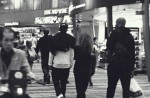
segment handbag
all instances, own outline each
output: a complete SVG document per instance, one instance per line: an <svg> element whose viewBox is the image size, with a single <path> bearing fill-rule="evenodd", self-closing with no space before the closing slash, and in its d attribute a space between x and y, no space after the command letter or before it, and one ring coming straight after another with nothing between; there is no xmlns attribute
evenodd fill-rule
<svg viewBox="0 0 150 98"><path fill-rule="evenodd" d="M143 95L143 93L142 89L134 78L131 78L130 87L130 96L133 97L138 97Z"/></svg>
<svg viewBox="0 0 150 98"><path fill-rule="evenodd" d="M28 54L28 61L32 62L32 61L36 60L37 56L37 55L34 49L32 48L27 50Z"/></svg>

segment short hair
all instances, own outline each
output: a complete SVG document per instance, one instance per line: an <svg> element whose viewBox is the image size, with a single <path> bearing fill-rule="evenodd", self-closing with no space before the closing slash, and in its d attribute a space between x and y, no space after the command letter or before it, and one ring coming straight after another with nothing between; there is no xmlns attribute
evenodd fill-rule
<svg viewBox="0 0 150 98"><path fill-rule="evenodd" d="M49 34L49 30L43 30L44 34L44 35L48 35Z"/></svg>
<svg viewBox="0 0 150 98"><path fill-rule="evenodd" d="M116 25L125 26L126 22L125 18L121 17L116 20Z"/></svg>
<svg viewBox="0 0 150 98"><path fill-rule="evenodd" d="M32 46L32 42L30 41L26 41L26 45L27 47L30 43Z"/></svg>
<svg viewBox="0 0 150 98"><path fill-rule="evenodd" d="M97 39L97 37L94 37L93 39L94 43Z"/></svg>
<svg viewBox="0 0 150 98"><path fill-rule="evenodd" d="M68 29L68 25L65 23L61 23L59 29L60 32L66 31Z"/></svg>
<svg viewBox="0 0 150 98"><path fill-rule="evenodd" d="M0 41L3 39L4 35L3 34L6 29L10 31L12 33L13 33L15 39L15 31L10 27L3 27L1 28L0 29Z"/></svg>
<svg viewBox="0 0 150 98"><path fill-rule="evenodd" d="M32 36L35 36L34 32L33 34L32 32Z"/></svg>

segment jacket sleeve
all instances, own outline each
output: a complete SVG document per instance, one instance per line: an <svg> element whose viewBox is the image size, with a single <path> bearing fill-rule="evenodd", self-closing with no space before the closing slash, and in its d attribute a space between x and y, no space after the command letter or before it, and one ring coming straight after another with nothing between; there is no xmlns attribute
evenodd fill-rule
<svg viewBox="0 0 150 98"><path fill-rule="evenodd" d="M110 35L107 40L106 46L107 50L111 52L113 49L114 45L116 41L115 40L115 32L113 31Z"/></svg>
<svg viewBox="0 0 150 98"><path fill-rule="evenodd" d="M35 50L38 55L38 53L41 47L40 44L41 46L41 39L39 39L38 43L37 41L36 49Z"/></svg>
<svg viewBox="0 0 150 98"><path fill-rule="evenodd" d="M132 72L134 70L135 58L135 42L133 36L130 36L129 40L128 41L128 56L130 69Z"/></svg>

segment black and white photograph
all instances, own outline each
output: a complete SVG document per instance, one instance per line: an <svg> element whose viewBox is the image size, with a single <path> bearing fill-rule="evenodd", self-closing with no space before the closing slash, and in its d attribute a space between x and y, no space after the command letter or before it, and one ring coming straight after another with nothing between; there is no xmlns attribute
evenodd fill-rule
<svg viewBox="0 0 150 98"><path fill-rule="evenodd" d="M150 0L0 0L0 98L150 98Z"/></svg>

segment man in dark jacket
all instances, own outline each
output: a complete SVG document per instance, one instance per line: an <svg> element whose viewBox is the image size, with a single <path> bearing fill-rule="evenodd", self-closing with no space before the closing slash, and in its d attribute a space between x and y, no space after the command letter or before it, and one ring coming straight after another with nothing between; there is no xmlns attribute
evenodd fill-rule
<svg viewBox="0 0 150 98"><path fill-rule="evenodd" d="M49 56L49 52L51 51L50 47L51 49L51 45L52 41L51 43L52 36L47 34L49 34L49 31L47 30L43 30L44 34L45 35L41 38L39 40L36 47L36 51L37 55L40 49L41 54L41 58L42 68L44 75L44 85L45 83L49 84L50 82L49 66L48 64Z"/></svg>
<svg viewBox="0 0 150 98"><path fill-rule="evenodd" d="M110 36L107 41L108 59L109 63L107 71L108 77L108 83L107 94L107 98L114 98L115 91L118 80L120 79L122 85L123 91L123 98L130 98L129 92L130 84L131 75L134 70L135 54L135 45L133 36L130 34L130 30L125 27L126 20L123 18L118 18L116 21L116 26L115 30L113 30Z"/></svg>

